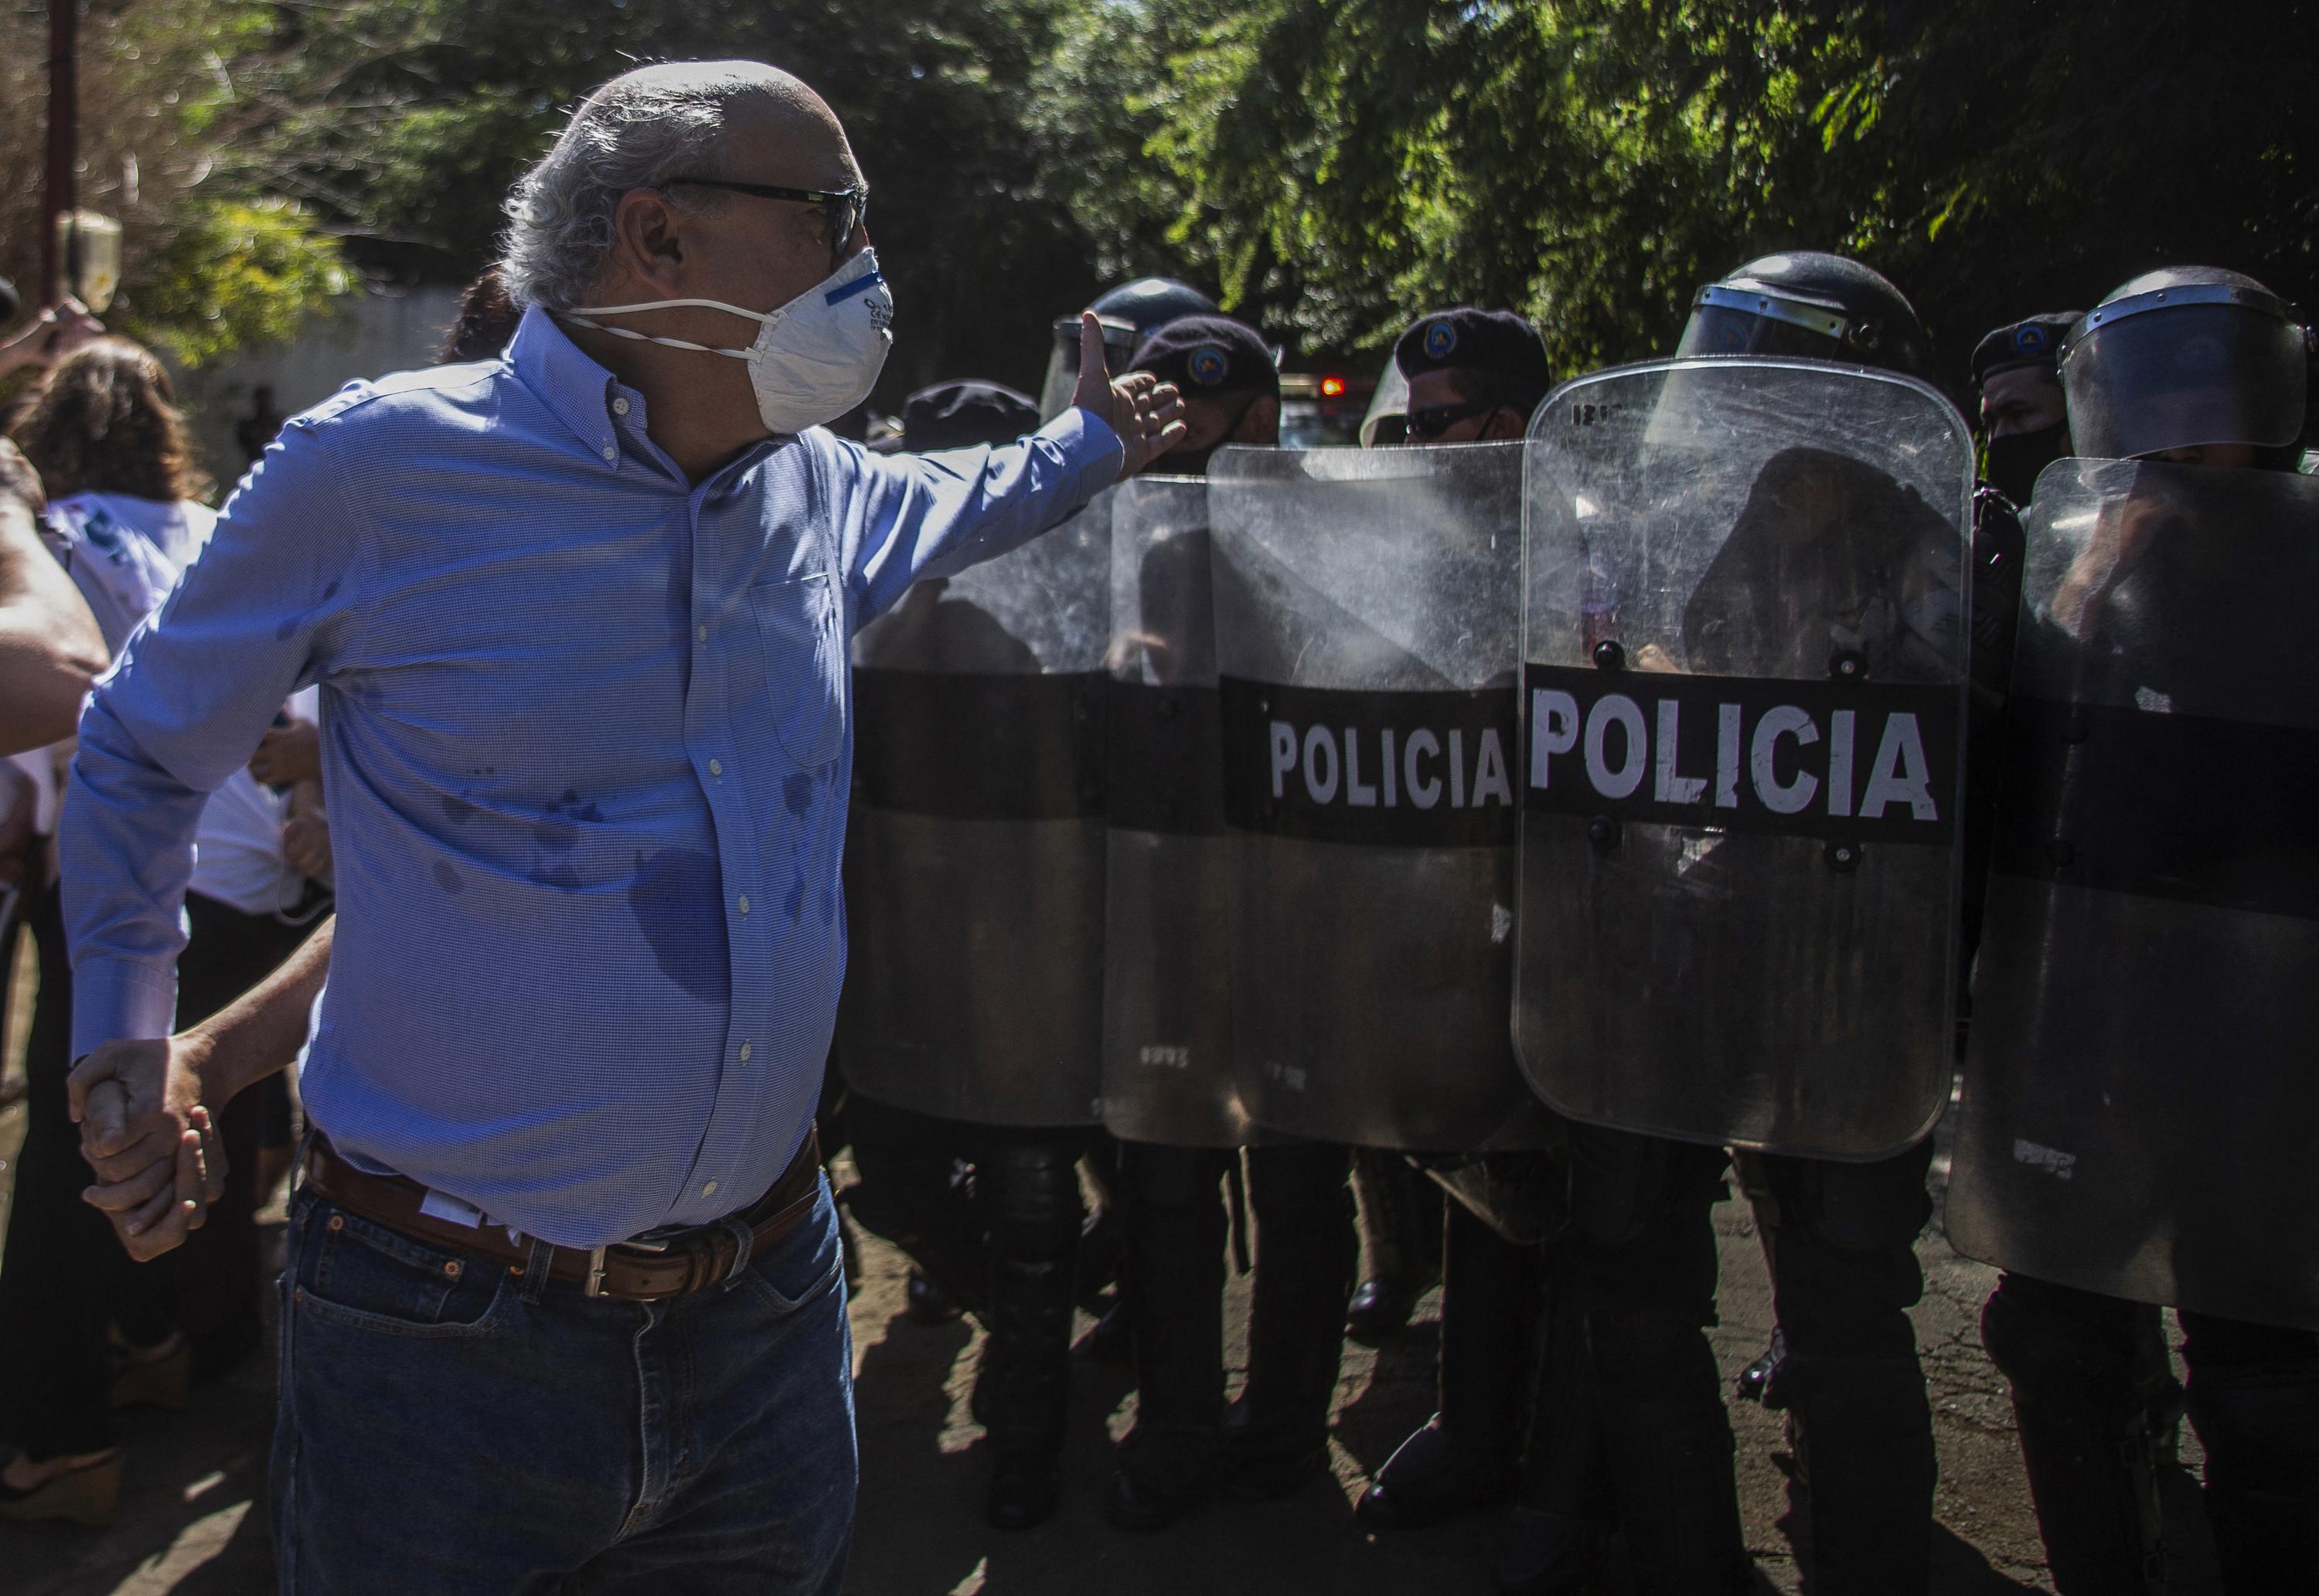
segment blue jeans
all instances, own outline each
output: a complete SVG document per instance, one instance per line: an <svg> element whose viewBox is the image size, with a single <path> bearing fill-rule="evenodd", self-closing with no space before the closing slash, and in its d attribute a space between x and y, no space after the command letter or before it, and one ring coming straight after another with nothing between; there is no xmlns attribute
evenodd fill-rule
<svg viewBox="0 0 2319 1596"><path fill-rule="evenodd" d="M578 1285L518 1276L507 1267L411 1240L302 1191L293 1206L282 1321L281 1392L271 1482L280 1585L284 1596L426 1591L438 1596L539 1596L618 1591L835 1596L844 1579L858 1478L845 1295L836 1214L826 1182L811 1216L727 1286L650 1305L585 1297Z"/></svg>

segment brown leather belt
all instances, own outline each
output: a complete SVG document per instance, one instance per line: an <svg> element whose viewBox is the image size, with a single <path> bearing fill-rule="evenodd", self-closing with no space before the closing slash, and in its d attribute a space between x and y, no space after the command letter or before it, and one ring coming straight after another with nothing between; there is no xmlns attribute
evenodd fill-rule
<svg viewBox="0 0 2319 1596"><path fill-rule="evenodd" d="M817 1132L811 1128L791 1164L759 1200L724 1220L649 1241L633 1241L589 1249L553 1247L550 1278L581 1285L589 1295L645 1303L681 1296L734 1278L750 1259L780 1241L811 1212L817 1198L820 1167ZM506 1228L490 1223L472 1227L420 1212L428 1189L402 1177L372 1175L352 1167L318 1132L308 1157L305 1183L319 1195L346 1211L416 1240L505 1265L517 1276L525 1273L534 1247L530 1237L510 1238Z"/></svg>

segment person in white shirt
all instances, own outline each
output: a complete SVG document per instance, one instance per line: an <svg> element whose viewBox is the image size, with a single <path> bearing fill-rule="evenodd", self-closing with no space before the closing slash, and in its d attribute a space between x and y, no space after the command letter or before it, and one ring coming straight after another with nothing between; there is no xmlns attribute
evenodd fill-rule
<svg viewBox="0 0 2319 1596"><path fill-rule="evenodd" d="M14 1450L0 1475L0 1518L66 1516L102 1521L120 1474L109 1407L124 1400L178 1402L189 1381L230 1366L257 1345L259 1151L269 1118L281 1134L288 1104L252 1094L217 1126L228 1172L203 1230L166 1270L133 1272L101 1216L78 1200L90 1173L80 1159L66 1102L70 987L52 850L43 845L22 874L42 977L30 1047L31 1112L0 1282L0 1339L13 1353L0 1376L0 1443ZM113 656L161 605L208 539L215 519L164 368L148 350L110 337L87 343L57 362L13 430L49 492L41 531L94 616ZM230 1003L293 953L329 898L286 860L284 825L320 813L320 785L269 787L244 770L211 798L202 816L187 913L193 937L180 971L179 1018L189 1023ZM52 835L61 746L17 756L13 766L35 792L34 829ZM319 718L311 690L284 707L284 731ZM105 1348L107 1321L116 1324L133 1349L117 1368Z"/></svg>

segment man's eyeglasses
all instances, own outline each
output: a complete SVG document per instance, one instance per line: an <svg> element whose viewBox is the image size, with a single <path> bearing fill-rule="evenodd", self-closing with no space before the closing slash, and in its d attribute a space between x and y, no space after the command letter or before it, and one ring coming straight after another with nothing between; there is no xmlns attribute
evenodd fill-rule
<svg viewBox="0 0 2319 1596"><path fill-rule="evenodd" d="M1496 403L1486 401L1417 407L1407 412L1406 437L1413 442L1436 437L1462 420L1505 408Z"/></svg>
<svg viewBox="0 0 2319 1596"><path fill-rule="evenodd" d="M841 191L820 191L726 180L680 177L666 181L659 187L699 186L741 194L751 196L820 205L831 236L833 266L845 258L861 228L866 223L868 191L865 184Z"/></svg>

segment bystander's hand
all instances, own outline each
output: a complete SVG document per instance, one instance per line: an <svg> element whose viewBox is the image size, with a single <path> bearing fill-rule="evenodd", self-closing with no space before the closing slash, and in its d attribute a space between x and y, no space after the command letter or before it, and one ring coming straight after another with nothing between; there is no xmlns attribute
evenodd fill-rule
<svg viewBox="0 0 2319 1596"><path fill-rule="evenodd" d="M288 817L283 825L281 835L284 856L293 869L314 881L329 884L332 879L333 861L327 817L319 781L301 781L292 791Z"/></svg>
<svg viewBox="0 0 2319 1596"><path fill-rule="evenodd" d="M0 341L0 377L28 365L47 366L82 345L104 334L105 328L78 301L68 297L59 306L45 310L14 337Z"/></svg>
<svg viewBox="0 0 2319 1596"><path fill-rule="evenodd" d="M1073 402L1105 421L1121 439L1126 453L1120 481L1136 474L1185 437L1184 405L1176 387L1144 373L1133 373L1114 381L1108 375L1100 320L1090 311L1081 315L1082 340L1078 377Z"/></svg>
<svg viewBox="0 0 2319 1596"><path fill-rule="evenodd" d="M227 1164L215 1117L205 1099L212 1045L199 1028L171 1039L109 1042L79 1061L68 1079L71 1116L82 1126L82 1150L96 1178L83 1197L106 1213L132 1258L146 1261L180 1244L223 1193Z"/></svg>
<svg viewBox="0 0 2319 1596"><path fill-rule="evenodd" d="M287 724L272 726L264 734L248 768L257 780L267 785L289 785L318 778L320 772L318 728L311 722L293 719Z"/></svg>

